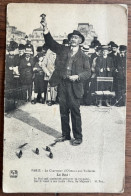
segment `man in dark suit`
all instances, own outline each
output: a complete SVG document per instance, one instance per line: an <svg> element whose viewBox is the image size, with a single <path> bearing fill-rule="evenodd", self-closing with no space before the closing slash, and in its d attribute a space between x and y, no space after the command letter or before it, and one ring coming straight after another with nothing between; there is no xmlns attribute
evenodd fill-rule
<svg viewBox="0 0 131 196"><path fill-rule="evenodd" d="M32 49L31 50L31 56L34 56L34 48L32 44L31 43L31 38L29 38L26 34L25 38L26 42L25 47L25 49L28 48Z"/></svg>
<svg viewBox="0 0 131 196"><path fill-rule="evenodd" d="M120 45L119 50L120 52L119 57L118 61L119 59L119 62L115 71L116 81L117 82L116 85L116 98L117 102L116 106L124 106L125 104L125 100L126 96L125 98L126 90L126 53L127 47L124 45Z"/></svg>
<svg viewBox="0 0 131 196"><path fill-rule="evenodd" d="M82 143L82 129L81 125L80 102L80 98L82 98L84 93L83 86L83 81L88 79L89 78L91 73L90 70L89 59L86 55L82 53L79 47L80 44L84 42L84 36L79 32L74 30L73 33L68 34L68 39L70 43L70 47L59 44L55 41L53 39L51 35L48 30L46 21L42 23L45 42L51 50L57 54L57 56L55 64L55 70L50 80L50 82L51 86L55 86L59 85L59 97L60 111L61 119L62 133L62 137L57 140L58 141L62 141L69 140L71 139L70 135L69 114L70 112L71 114L72 126L73 135L75 139L72 144L73 145L78 145Z"/></svg>
<svg viewBox="0 0 131 196"><path fill-rule="evenodd" d="M102 49L102 56L97 57L96 61L96 65L95 70L96 68L96 73L97 77L112 77L113 67L114 69L113 61L111 57L109 56L108 55L108 46L103 46ZM105 91L109 90L110 91L111 89L110 82L109 85L106 83L102 83L100 87L99 91ZM106 96L104 97L106 105L108 107L110 106L108 96ZM98 106L102 106L102 98L103 100L102 95L99 99L99 103Z"/></svg>

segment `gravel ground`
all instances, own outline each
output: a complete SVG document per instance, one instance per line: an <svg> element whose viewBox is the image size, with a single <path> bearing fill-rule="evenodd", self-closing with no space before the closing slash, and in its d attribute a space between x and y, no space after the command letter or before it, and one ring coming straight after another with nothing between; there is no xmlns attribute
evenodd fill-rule
<svg viewBox="0 0 131 196"><path fill-rule="evenodd" d="M96 170L96 176L101 176L106 181L109 177L106 173L115 172L116 177L114 178L111 174L110 178L110 182L115 183L118 179L122 180L124 173L124 155L125 151L124 147L125 143L125 107L109 107L111 108L103 107L99 108L95 106L81 106L82 123L83 137L83 143L78 146L72 146L69 141L58 143L53 147L50 148L53 153L53 159L48 158L49 152L45 151L45 147L51 145L57 137L61 136L61 127L59 109L58 105L49 106L40 104L33 105L28 103L22 106L18 109L5 115L4 132L4 163L14 163L14 165L21 164L28 162L34 164L39 162L40 164L44 162L45 167L48 166L55 165L56 168L64 167L65 164L67 168L81 168L85 167ZM23 154L20 160L17 155L19 151L19 146L26 144L22 149ZM35 148L39 148L39 156L35 152ZM108 183L108 187L110 191L110 183Z"/></svg>

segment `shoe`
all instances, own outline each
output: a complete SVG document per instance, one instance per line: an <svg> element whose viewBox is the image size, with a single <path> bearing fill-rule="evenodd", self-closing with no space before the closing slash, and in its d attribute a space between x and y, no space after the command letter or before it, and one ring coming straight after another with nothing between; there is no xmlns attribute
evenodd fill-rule
<svg viewBox="0 0 131 196"><path fill-rule="evenodd" d="M31 98L28 98L28 102L31 102Z"/></svg>
<svg viewBox="0 0 131 196"><path fill-rule="evenodd" d="M106 101L106 106L109 107L110 107L109 101L107 99Z"/></svg>
<svg viewBox="0 0 131 196"><path fill-rule="evenodd" d="M51 101L52 105L56 104L56 102L55 101Z"/></svg>
<svg viewBox="0 0 131 196"><path fill-rule="evenodd" d="M44 104L45 104L45 101L42 97L41 103Z"/></svg>
<svg viewBox="0 0 131 196"><path fill-rule="evenodd" d="M36 99L32 100L31 101L32 104L36 104Z"/></svg>
<svg viewBox="0 0 131 196"><path fill-rule="evenodd" d="M50 106L52 106L53 105L51 101L49 101L47 105Z"/></svg>
<svg viewBox="0 0 131 196"><path fill-rule="evenodd" d="M82 139L75 139L72 143L73 146L76 146L81 144L82 143Z"/></svg>
<svg viewBox="0 0 131 196"><path fill-rule="evenodd" d="M62 136L58 138L54 141L59 142L63 142L67 140L71 140L71 137Z"/></svg>
<svg viewBox="0 0 131 196"><path fill-rule="evenodd" d="M99 100L99 104L96 106L101 107L102 105L102 100Z"/></svg>

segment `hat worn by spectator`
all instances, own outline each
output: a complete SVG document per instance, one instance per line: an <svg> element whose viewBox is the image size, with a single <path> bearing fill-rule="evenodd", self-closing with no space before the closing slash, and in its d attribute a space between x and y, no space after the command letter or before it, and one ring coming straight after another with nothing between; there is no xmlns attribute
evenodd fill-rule
<svg viewBox="0 0 131 196"><path fill-rule="evenodd" d="M18 48L18 44L14 41L10 41L10 44L8 48L8 51L13 51Z"/></svg>
<svg viewBox="0 0 131 196"><path fill-rule="evenodd" d="M28 38L27 34L25 37L26 38Z"/></svg>
<svg viewBox="0 0 131 196"><path fill-rule="evenodd" d="M120 45L119 48L120 51L126 51L127 50L127 46L123 45Z"/></svg>
<svg viewBox="0 0 131 196"><path fill-rule="evenodd" d="M75 30L71 33L69 35L68 33L68 38L69 42L71 38L74 34L75 35L79 36L82 40L81 44L82 43L86 40L85 39L84 37L79 31Z"/></svg>
<svg viewBox="0 0 131 196"><path fill-rule="evenodd" d="M98 51L102 50L102 47L100 46L99 45L96 49L96 51Z"/></svg>
<svg viewBox="0 0 131 196"><path fill-rule="evenodd" d="M19 44L18 50L19 49L20 50L24 50L25 49L25 45L23 44Z"/></svg>
<svg viewBox="0 0 131 196"><path fill-rule="evenodd" d="M42 52L42 46L38 46L36 50L38 52Z"/></svg>
<svg viewBox="0 0 131 196"><path fill-rule="evenodd" d="M82 51L87 52L89 51L89 46L88 45L84 45L81 49Z"/></svg>
<svg viewBox="0 0 131 196"><path fill-rule="evenodd" d="M43 57L43 53L41 52L42 53L38 53L37 56L38 60L40 57Z"/></svg>
<svg viewBox="0 0 131 196"><path fill-rule="evenodd" d="M30 48L26 48L25 51L26 56L27 55L31 55L32 53L32 49Z"/></svg>
<svg viewBox="0 0 131 196"><path fill-rule="evenodd" d="M112 49L113 47L118 48L118 45L114 43L114 44L111 45Z"/></svg>
<svg viewBox="0 0 131 196"><path fill-rule="evenodd" d="M102 45L102 48L100 48L104 51L105 50L109 50L109 46L107 45Z"/></svg>
<svg viewBox="0 0 131 196"><path fill-rule="evenodd" d="M115 42L111 41L108 43L109 44L107 45L113 47L111 46L115 44Z"/></svg>

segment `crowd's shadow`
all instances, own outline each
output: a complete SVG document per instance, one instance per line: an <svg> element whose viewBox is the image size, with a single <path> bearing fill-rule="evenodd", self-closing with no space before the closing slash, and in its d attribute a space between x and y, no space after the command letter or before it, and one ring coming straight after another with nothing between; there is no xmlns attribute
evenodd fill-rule
<svg viewBox="0 0 131 196"><path fill-rule="evenodd" d="M56 130L42 123L37 119L31 116L30 115L29 113L24 111L20 109L18 109L16 110L11 112L7 114L7 117L12 117L17 119L37 129L45 133L54 137L55 138L57 138L61 136L61 134Z"/></svg>

